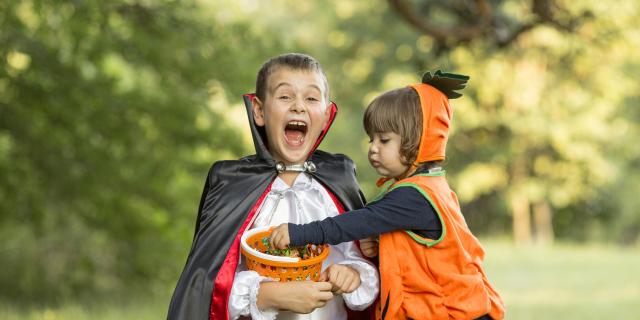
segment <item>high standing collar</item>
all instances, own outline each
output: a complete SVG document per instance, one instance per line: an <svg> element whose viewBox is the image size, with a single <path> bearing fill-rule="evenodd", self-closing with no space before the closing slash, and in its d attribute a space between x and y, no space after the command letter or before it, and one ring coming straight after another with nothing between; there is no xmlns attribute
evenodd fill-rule
<svg viewBox="0 0 640 320"><path fill-rule="evenodd" d="M274 159L268 149L266 135L264 128L256 126L254 119L252 101L255 95L254 92L250 94L244 94L243 98L246 109L252 136L257 156L274 163ZM307 161L313 153L318 147L324 138L332 124L337 114L337 106L333 101L329 106L331 109L328 122L324 129L323 129L311 150L307 156Z"/></svg>

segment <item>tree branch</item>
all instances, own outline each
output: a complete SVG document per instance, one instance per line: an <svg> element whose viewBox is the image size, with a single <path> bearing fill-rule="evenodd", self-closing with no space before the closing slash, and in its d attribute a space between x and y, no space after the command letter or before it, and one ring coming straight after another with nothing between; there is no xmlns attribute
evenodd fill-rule
<svg viewBox="0 0 640 320"><path fill-rule="evenodd" d="M437 45L437 54L444 52L450 48L464 43L476 38L487 38L500 48L508 46L515 41L522 35L541 25L546 24L565 32L574 32L584 19L592 17L591 13L587 11L577 17L573 17L565 10L556 4L556 0L531 0L531 12L534 16L532 21L520 24L512 28L506 28L500 21L500 17L494 14L491 4L486 0L474 0L476 6L449 6L448 9L456 16L458 21L469 21L469 15L479 16L474 25L464 26L440 27L429 22L428 17L424 17L411 4L409 0L387 0L391 7L409 24L421 32L434 38ZM472 12L472 7L477 8L477 12ZM558 18L559 13L563 18Z"/></svg>
<svg viewBox="0 0 640 320"><path fill-rule="evenodd" d="M443 28L435 26L430 23L415 12L407 0L388 0L389 4L402 16L402 18L419 30L433 37L437 40L453 39L455 41L468 41L482 34L490 24L492 16L492 9L489 3L485 0L475 0L479 13L480 17L475 25L470 26L447 28Z"/></svg>

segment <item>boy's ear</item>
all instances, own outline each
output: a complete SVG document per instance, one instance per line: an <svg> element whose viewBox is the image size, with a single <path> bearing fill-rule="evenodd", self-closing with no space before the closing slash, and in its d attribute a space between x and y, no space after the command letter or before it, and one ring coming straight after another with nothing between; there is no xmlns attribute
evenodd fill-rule
<svg viewBox="0 0 640 320"><path fill-rule="evenodd" d="M263 110L264 105L263 104L257 96L254 96L252 100L253 114L254 120L256 125L259 126L263 127L265 122L264 119L264 108Z"/></svg>
<svg viewBox="0 0 640 320"><path fill-rule="evenodd" d="M330 101L325 108L325 112L324 114L325 120L323 124L323 128L327 128L326 127L329 121L332 109L332 107L331 109L332 104Z"/></svg>

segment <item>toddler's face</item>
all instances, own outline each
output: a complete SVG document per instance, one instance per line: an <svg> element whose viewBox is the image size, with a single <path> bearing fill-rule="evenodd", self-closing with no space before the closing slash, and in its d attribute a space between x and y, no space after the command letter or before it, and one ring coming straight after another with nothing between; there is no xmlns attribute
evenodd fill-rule
<svg viewBox="0 0 640 320"><path fill-rule="evenodd" d="M369 161L372 166L380 175L385 177L402 179L410 166L403 164L400 152L401 140L401 136L393 132L383 132L381 133L374 133L370 138L370 142L368 155Z"/></svg>
<svg viewBox="0 0 640 320"><path fill-rule="evenodd" d="M322 75L314 71L296 70L285 67L280 67L268 77L265 102L255 98L253 102L254 118L256 125L265 127L270 152L274 159L290 164L300 163L304 162L327 123L329 116L328 102L325 98L325 89Z"/></svg>

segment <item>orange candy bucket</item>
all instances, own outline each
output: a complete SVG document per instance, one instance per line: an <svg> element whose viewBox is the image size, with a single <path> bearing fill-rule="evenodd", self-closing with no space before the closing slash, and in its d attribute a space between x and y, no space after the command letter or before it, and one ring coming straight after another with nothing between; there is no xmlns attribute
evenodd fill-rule
<svg viewBox="0 0 640 320"><path fill-rule="evenodd" d="M269 238L273 227L259 227L245 232L241 239L241 251L245 258L247 268L257 272L263 276L269 277L281 282L296 281L304 281L308 280L315 281L319 279L322 269L322 263L328 257L330 250L329 245L315 245L311 246L311 250L315 252L315 256L304 260L296 257L296 258L272 255L265 253L267 249L262 239Z"/></svg>

